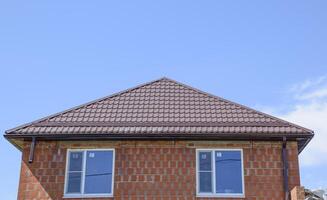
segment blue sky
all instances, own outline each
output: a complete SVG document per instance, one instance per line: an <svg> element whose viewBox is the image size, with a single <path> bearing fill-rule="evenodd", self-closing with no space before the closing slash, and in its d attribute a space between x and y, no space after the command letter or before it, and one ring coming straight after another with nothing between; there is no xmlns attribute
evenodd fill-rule
<svg viewBox="0 0 327 200"><path fill-rule="evenodd" d="M172 1L64 1L12 1L0 1L0 112L0 129L2 133L7 129L71 107L163 76L167 76L206 91L304 125L316 131L316 137L301 156L301 168L302 184L310 188L327 187L327 155L327 148L323 142L327 137L327 129L323 119L327 119L327 25L327 2L299 0L295 1ZM0 177L0 193L3 199L16 199L21 153L1 137Z"/></svg>

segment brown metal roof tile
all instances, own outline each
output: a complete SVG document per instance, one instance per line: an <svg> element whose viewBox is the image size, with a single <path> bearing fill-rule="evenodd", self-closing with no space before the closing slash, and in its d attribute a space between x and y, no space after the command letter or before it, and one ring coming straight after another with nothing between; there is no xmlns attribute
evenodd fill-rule
<svg viewBox="0 0 327 200"><path fill-rule="evenodd" d="M243 133L250 133L273 134L283 133L287 134L308 133L312 133L311 130L295 125L230 101L220 98L166 78L163 78L101 99L100 99L36 121L32 123L25 125L6 131L6 135L15 134L53 134L68 133L89 134L94 133L109 134L113 133L122 134L141 134L145 133L150 134L199 134L203 133L218 134L232 133L236 134ZM125 123L138 123L134 126L105 126L107 125L95 126L89 124L91 123L106 123L104 122ZM165 123L165 126L160 126L148 125L152 123ZM178 124L190 123L190 126L175 126L176 122ZM78 122L79 125L70 126L72 122ZM50 125L54 122L59 125Z"/></svg>

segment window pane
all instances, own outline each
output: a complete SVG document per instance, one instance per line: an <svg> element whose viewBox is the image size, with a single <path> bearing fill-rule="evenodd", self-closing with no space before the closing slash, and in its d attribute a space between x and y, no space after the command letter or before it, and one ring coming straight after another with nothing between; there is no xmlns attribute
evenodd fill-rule
<svg viewBox="0 0 327 200"><path fill-rule="evenodd" d="M242 175L241 152L239 151L216 151L215 153L216 171L216 192L219 193L242 193Z"/></svg>
<svg viewBox="0 0 327 200"><path fill-rule="evenodd" d="M70 152L69 163L69 171L82 171L83 156L83 152Z"/></svg>
<svg viewBox="0 0 327 200"><path fill-rule="evenodd" d="M85 182L85 193L111 193L112 176L113 160L113 152L111 151L87 151L86 163Z"/></svg>
<svg viewBox="0 0 327 200"><path fill-rule="evenodd" d="M202 171L211 171L211 152L200 152L199 155L199 162L200 160L199 166L199 170Z"/></svg>
<svg viewBox="0 0 327 200"><path fill-rule="evenodd" d="M68 182L67 189L67 193L80 193L81 191L81 181L82 173L80 172L70 172L68 175Z"/></svg>
<svg viewBox="0 0 327 200"><path fill-rule="evenodd" d="M210 172L199 172L199 183L200 185L199 192L212 192L212 173Z"/></svg>

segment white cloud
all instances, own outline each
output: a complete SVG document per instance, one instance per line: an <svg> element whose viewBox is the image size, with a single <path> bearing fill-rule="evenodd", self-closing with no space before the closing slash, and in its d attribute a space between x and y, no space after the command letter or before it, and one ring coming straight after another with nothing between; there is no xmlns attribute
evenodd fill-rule
<svg viewBox="0 0 327 200"><path fill-rule="evenodd" d="M309 79L304 81L300 83L294 84L290 87L290 91L292 92L296 92L296 93L305 91L307 89L312 88L316 86L318 86L325 81L326 81L327 77L327 76L321 76L315 79Z"/></svg>
<svg viewBox="0 0 327 200"><path fill-rule="evenodd" d="M327 76L323 76L313 80L307 80L300 83L292 86L290 91L294 99L295 103L288 112L281 114L275 114L278 112L274 112L268 109L267 111L281 118L286 120L313 130L315 131L315 136L301 154L300 157L300 161L302 165L308 166L324 164L327 164Z"/></svg>
<svg viewBox="0 0 327 200"><path fill-rule="evenodd" d="M303 94L300 97L299 95L299 99L303 100L307 100L318 99L327 97L327 87L325 88L323 88L316 90Z"/></svg>
<svg viewBox="0 0 327 200"><path fill-rule="evenodd" d="M310 101L319 99L327 97L327 76L322 76L315 79L310 79L303 81L303 82L292 85L288 91L292 93L294 98L297 100L306 100Z"/></svg>
<svg viewBox="0 0 327 200"><path fill-rule="evenodd" d="M315 136L301 154L300 159L301 164L308 165L327 164L327 106L327 102L318 102L314 101L316 102L311 102L307 104L302 104L296 105L294 110L280 116L279 117L288 121L293 122L302 126L306 127L315 131Z"/></svg>

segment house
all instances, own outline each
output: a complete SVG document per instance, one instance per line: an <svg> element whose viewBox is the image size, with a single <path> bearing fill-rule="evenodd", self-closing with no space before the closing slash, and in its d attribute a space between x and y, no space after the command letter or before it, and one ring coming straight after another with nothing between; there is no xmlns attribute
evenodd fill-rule
<svg viewBox="0 0 327 200"><path fill-rule="evenodd" d="M207 93L167 78L162 78L70 109L6 131L5 137L22 152L22 158L18 196L19 200L45 199L49 200L68 199L160 199L164 200L187 199L222 199L275 200L288 199L291 190L300 186L298 156L313 136L313 131L216 96Z"/></svg>

